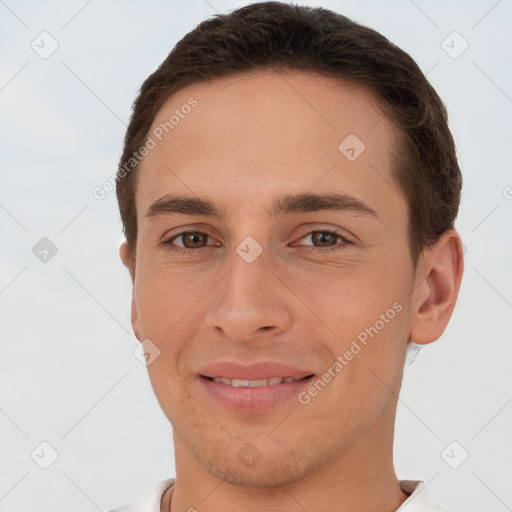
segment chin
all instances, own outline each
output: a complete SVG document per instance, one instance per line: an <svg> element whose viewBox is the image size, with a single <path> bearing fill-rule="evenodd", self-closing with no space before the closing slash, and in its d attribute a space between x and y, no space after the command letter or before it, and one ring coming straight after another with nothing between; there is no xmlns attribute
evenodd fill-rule
<svg viewBox="0 0 512 512"><path fill-rule="evenodd" d="M298 458L296 450L288 452L284 450L278 452L274 451L270 455L258 453L257 449L247 442L242 448L232 454L233 446L225 450L211 452L207 454L203 453L198 457L202 466L214 477L240 487L270 488L291 484L298 481L310 471L310 465L302 454Z"/></svg>

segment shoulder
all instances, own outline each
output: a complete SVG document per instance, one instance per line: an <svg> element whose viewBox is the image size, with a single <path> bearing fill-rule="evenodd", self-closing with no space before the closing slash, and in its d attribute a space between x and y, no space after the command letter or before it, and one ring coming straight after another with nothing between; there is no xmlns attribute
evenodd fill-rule
<svg viewBox="0 0 512 512"><path fill-rule="evenodd" d="M133 503L124 505L120 507L111 510L108 512L160 512L160 505L162 497L167 489L169 489L174 484L175 478L169 478L160 482L152 488L139 500Z"/></svg>

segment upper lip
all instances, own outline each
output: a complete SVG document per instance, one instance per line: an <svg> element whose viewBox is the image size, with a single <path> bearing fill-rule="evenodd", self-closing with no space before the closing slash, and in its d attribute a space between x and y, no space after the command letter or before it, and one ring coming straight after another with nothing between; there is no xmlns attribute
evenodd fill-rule
<svg viewBox="0 0 512 512"><path fill-rule="evenodd" d="M313 372L270 361L263 361L247 365L234 362L224 361L214 362L200 369L199 374L206 377L223 377L231 379L259 380L274 377L292 377L297 380L314 374Z"/></svg>

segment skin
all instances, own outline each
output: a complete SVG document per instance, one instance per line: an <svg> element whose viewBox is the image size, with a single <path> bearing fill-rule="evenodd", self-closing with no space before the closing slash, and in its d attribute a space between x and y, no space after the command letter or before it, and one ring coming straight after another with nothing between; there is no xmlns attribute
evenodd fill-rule
<svg viewBox="0 0 512 512"><path fill-rule="evenodd" d="M119 253L133 280L132 325L138 340L151 339L161 353L148 367L150 381L163 410L173 426L176 480L171 507L169 491L163 497L161 510L234 511L395 511L408 497L401 491L392 461L394 422L408 340L423 345L437 340L446 328L456 302L463 271L461 239L454 229L443 234L437 245L424 251L415 270L409 253L407 204L391 174L391 150L396 134L394 127L381 113L372 95L359 87L306 71L257 71L191 85L172 95L157 114L152 129L165 121L193 95L199 104L145 157L140 167L136 194L138 236L135 266L131 266L129 248L123 243ZM258 413L234 411L209 400L200 386L197 371L208 362L229 359L246 361L275 360L322 375L365 328L371 326L397 301L403 308L307 405L293 400ZM269 217L266 210L280 193L348 193L374 209L379 218L352 211L313 211ZM152 202L170 193L210 199L226 210L226 219L172 213L149 218L145 215ZM337 147L352 132L367 146L355 161L349 161ZM250 265L236 253L236 247L250 235L264 250ZM258 462L248 468L236 455L248 442L259 455ZM185 230L208 234L194 244L180 236L164 247L159 242ZM335 237L319 244L310 233L338 229L351 243ZM174 251L187 247L205 249L188 256ZM308 253L312 247L332 248L323 254Z"/></svg>

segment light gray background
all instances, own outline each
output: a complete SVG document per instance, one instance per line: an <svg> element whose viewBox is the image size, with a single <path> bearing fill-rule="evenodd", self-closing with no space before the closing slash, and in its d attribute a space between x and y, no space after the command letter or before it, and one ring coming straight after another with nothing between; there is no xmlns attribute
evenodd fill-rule
<svg viewBox="0 0 512 512"><path fill-rule="evenodd" d="M132 353L137 344L129 322L130 278L118 258L121 228L114 191L100 202L91 193L115 172L132 101L140 84L162 61L176 42L205 17L241 6L247 2L222 0L17 2L0 0L0 38L3 50L0 68L1 149L0 218L1 225L0 316L1 326L0 395L0 511L103 511L136 500L161 480L174 475L171 429L153 394L145 368ZM456 225L467 248L465 273L458 303L449 327L439 341L422 349L406 373L397 416L395 451L396 468L399 478L426 480L431 498L456 512L512 511L510 424L512 419L511 344L512 293L511 256L512 234L512 74L510 65L512 13L512 0L451 1L403 0L394 2L321 0L300 3L331 8L378 30L413 56L446 103L464 178L462 208ZM57 254L43 264L31 250L42 237L48 237L58 248ZM45 60L31 48L32 41L49 50L51 40L40 41L45 30L58 42L59 48ZM51 449L39 443L47 441L59 455L47 470L37 464L51 461ZM457 31L470 47L456 59L465 42L452 32Z"/></svg>

